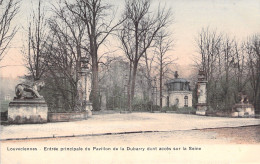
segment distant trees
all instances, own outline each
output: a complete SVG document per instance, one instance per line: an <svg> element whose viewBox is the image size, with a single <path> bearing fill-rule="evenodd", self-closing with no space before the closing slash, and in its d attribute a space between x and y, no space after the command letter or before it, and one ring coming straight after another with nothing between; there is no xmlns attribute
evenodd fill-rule
<svg viewBox="0 0 260 164"><path fill-rule="evenodd" d="M127 95L128 78L129 62L125 58L121 57L116 57L110 62L100 67L103 71L100 74L101 80L100 78L101 94L103 101L106 100L106 108L111 110L128 110ZM135 93L135 97L132 103L132 110L143 110L150 111L152 104L151 100L155 100L155 97L148 98L148 91L147 93L148 82L146 78L146 67L142 62L138 68L135 87L136 89ZM139 108L143 106L145 108ZM152 72L153 76L155 74ZM155 101L154 104L155 106Z"/></svg>
<svg viewBox="0 0 260 164"><path fill-rule="evenodd" d="M4 54L10 43L17 31L18 27L16 26L12 27L11 24L12 23L14 18L17 14L19 10L19 1L15 0L0 0L0 61L3 59L4 55Z"/></svg>
<svg viewBox="0 0 260 164"><path fill-rule="evenodd" d="M122 28L119 34L119 38L123 50L130 63L129 77L128 88L128 107L131 112L132 108L132 103L135 92L135 88L136 76L140 59L142 58L147 51L152 45L155 40L155 38L159 31L167 27L170 23L171 9L162 8L161 9L159 5L157 12L153 13L150 8L151 4L151 0L127 0L125 6L125 10L123 16L125 20Z"/></svg>
<svg viewBox="0 0 260 164"><path fill-rule="evenodd" d="M260 112L260 34L256 34L256 35L249 37L247 41L244 44L244 49L246 53L248 56L247 66L248 66L249 79L250 87L252 91L253 95L252 94L253 103L256 109Z"/></svg>
<svg viewBox="0 0 260 164"><path fill-rule="evenodd" d="M213 109L218 110L222 110L229 111L232 109L232 105L237 101L237 96L238 92L244 92L248 94L253 102L256 108L260 110L256 103L260 101L259 94L259 58L258 54L259 48L259 36L257 35L250 37L247 41L243 43L239 43L236 39L222 33L220 33L215 30L211 30L208 28L203 28L199 34L197 38L197 45L200 55L200 59L198 65L199 68L205 71L208 82L208 103Z"/></svg>
<svg viewBox="0 0 260 164"><path fill-rule="evenodd" d="M100 79L101 99L103 99L103 104L105 100L106 100L105 104L107 109L113 110L117 108L122 110L126 108L127 101L127 87L126 89L127 83L127 79L126 75L128 75L127 71L129 66L128 62L126 62L124 58L120 57L113 58L109 56L107 60L110 62L107 62L103 65L101 65L100 70L100 77L102 77L102 79Z"/></svg>

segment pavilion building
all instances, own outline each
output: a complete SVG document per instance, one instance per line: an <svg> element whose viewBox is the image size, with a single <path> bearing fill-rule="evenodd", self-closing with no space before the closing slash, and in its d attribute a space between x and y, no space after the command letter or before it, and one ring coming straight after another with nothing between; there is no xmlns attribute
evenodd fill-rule
<svg viewBox="0 0 260 164"><path fill-rule="evenodd" d="M185 107L192 107L192 92L189 84L190 82L183 78L179 78L178 72L176 71L174 75L175 77L175 78L170 80L165 83L166 89L167 90L163 93L162 104L163 107L168 106L166 107L176 106L180 108Z"/></svg>

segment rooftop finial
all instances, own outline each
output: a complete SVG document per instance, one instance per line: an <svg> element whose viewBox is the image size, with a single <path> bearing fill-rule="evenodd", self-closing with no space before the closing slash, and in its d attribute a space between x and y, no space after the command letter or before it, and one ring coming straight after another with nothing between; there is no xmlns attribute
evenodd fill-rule
<svg viewBox="0 0 260 164"><path fill-rule="evenodd" d="M178 76L178 71L175 71L174 77L177 78L178 78L179 74Z"/></svg>

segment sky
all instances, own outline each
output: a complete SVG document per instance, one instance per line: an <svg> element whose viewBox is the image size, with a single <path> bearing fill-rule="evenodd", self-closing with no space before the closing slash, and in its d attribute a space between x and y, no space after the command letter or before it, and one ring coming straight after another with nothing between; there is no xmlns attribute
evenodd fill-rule
<svg viewBox="0 0 260 164"><path fill-rule="evenodd" d="M152 9L156 9L159 3L168 7L171 7L173 12L174 22L168 29L173 33L173 37L175 44L172 51L169 52L173 59L177 59L176 64L187 66L193 63L195 57L198 56L195 39L201 29L207 27L211 29L216 29L217 31L225 33L232 37L234 37L240 41L245 39L249 36L260 32L260 0L159 0L152 0ZM21 0L21 9L13 23L13 25L19 26L19 30L12 42L11 48L7 52L4 59L0 64L1 66L10 65L18 65L16 66L11 66L0 68L0 72L2 76L11 76L13 77L25 75L26 71L23 65L22 53L21 52L22 48L26 43L26 29L29 17L33 8L36 7L37 0ZM124 5L124 0L109 0L108 2L113 5L118 9L117 15L119 17ZM53 0L44 0L43 3L47 6L46 9L50 9L50 4ZM33 5L30 3L33 2Z"/></svg>

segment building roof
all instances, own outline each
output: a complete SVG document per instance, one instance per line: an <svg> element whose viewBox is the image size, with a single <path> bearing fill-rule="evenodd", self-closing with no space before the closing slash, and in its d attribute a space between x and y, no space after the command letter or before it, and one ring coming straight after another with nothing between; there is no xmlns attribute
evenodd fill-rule
<svg viewBox="0 0 260 164"><path fill-rule="evenodd" d="M177 78L179 77L178 72L179 71L175 71L174 77L176 78L169 80L165 83L166 85L172 83L189 83L186 79L182 78Z"/></svg>
<svg viewBox="0 0 260 164"><path fill-rule="evenodd" d="M189 81L183 78L177 78L169 80L165 83L167 84L172 83L189 83Z"/></svg>

